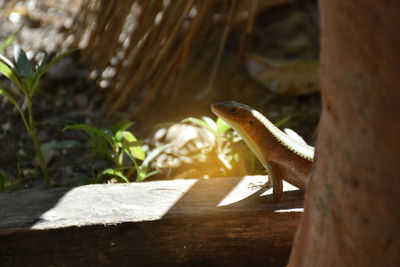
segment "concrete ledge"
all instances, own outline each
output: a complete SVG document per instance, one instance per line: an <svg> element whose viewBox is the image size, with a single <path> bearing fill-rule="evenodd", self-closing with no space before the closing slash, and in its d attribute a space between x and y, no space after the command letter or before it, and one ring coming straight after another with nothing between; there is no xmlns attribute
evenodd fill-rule
<svg viewBox="0 0 400 267"><path fill-rule="evenodd" d="M303 201L303 193L285 184L285 192L281 203L272 203L271 189L261 187L267 180L263 175L238 178L226 178L207 180L180 180L108 185L92 185L70 188L25 190L17 192L0 194L0 266L19 266L25 264L32 266L79 266L108 264L137 266L154 265L172 266L181 265L186 266L201 265L236 266L252 264L272 264L276 266L286 265L293 238L302 213Z"/></svg>

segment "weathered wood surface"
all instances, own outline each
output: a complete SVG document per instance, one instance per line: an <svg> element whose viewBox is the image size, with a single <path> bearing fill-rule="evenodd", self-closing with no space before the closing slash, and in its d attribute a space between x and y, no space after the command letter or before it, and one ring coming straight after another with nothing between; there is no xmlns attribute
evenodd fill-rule
<svg viewBox="0 0 400 267"><path fill-rule="evenodd" d="M281 203L272 203L271 190L260 187L267 179L262 176L239 178L226 178L207 180L181 180L109 185L92 185L73 188L24 190L17 192L0 194L0 266L89 266L108 265L133 266L159 265L166 266L197 266L212 265L225 266L264 265L284 266L287 262L294 235L302 213L303 201L303 191L285 191Z"/></svg>

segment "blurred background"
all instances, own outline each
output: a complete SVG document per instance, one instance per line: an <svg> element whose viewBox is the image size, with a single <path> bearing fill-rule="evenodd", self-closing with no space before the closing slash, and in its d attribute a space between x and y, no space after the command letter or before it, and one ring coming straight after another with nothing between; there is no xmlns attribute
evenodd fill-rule
<svg viewBox="0 0 400 267"><path fill-rule="evenodd" d="M32 62L40 62L44 50L53 56L74 48L80 48L49 69L41 81L33 103L39 142L47 145L45 155L55 185L98 182L118 182L116 175L98 176L103 170L116 167L107 157L88 151L86 142L89 138L78 131L60 131L67 125L75 123L85 124L104 129L110 128L121 120L135 122L129 129L141 143L147 157L152 148L173 144L153 156L148 167L159 172L149 179L164 179L201 177L205 178L265 173L263 169L243 144L236 141L234 132L223 138L206 128L216 126L202 116L217 120L210 110L210 104L217 101L234 100L254 107L273 122L296 131L310 144L314 144L320 109L319 82L318 78L319 34L318 4L316 0L199 0L178 1L164 0L146 1L30 0L25 1L3 0L0 4L0 42L4 41L24 24L13 43L21 47ZM40 167L32 143L16 110L5 98L0 98L0 168L4 182L10 188L40 184ZM14 45L10 45L1 54L12 60ZM6 78L0 76L0 87L12 88ZM129 181L139 180L129 169L124 175ZM207 127L192 118L205 122ZM121 165L127 160L121 156ZM133 166L132 162L125 166Z"/></svg>

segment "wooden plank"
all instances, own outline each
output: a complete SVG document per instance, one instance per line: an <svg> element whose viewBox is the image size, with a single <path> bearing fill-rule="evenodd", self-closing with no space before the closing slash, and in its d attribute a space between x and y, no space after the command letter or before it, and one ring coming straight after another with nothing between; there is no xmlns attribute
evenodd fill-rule
<svg viewBox="0 0 400 267"><path fill-rule="evenodd" d="M139 266L152 265L173 266L180 265L187 266L200 265L237 266L251 264L282 266L286 264L296 228L302 213L303 195L301 191L286 191L281 203L272 203L271 191L261 187L266 178L262 176L236 178L226 178L207 180L181 180L109 185L93 185L67 189L39 189L0 194L0 266L18 266L26 264L30 266L77 266L106 264Z"/></svg>

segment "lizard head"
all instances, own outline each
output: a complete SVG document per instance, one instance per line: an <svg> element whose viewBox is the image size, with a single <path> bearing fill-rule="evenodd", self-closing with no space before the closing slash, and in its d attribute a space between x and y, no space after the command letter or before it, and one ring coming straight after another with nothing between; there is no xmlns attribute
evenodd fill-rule
<svg viewBox="0 0 400 267"><path fill-rule="evenodd" d="M231 126L245 141L253 151L258 150L260 145L256 145L262 142L260 138L265 135L260 131L265 131L265 126L262 124L265 119L261 114L252 108L246 105L237 102L231 101L222 102L211 104L211 110L218 116Z"/></svg>
<svg viewBox="0 0 400 267"><path fill-rule="evenodd" d="M266 119L258 112L252 108L246 105L232 101L228 101L211 104L211 110L233 128L243 139L260 161L267 167L268 146L265 145L265 136L270 134L264 124Z"/></svg>
<svg viewBox="0 0 400 267"><path fill-rule="evenodd" d="M211 111L218 116L235 129L240 134L240 128L246 128L248 134L249 128L253 128L256 123L257 125L257 120L254 120L254 109L246 105L233 101L227 101L215 103L211 105Z"/></svg>

